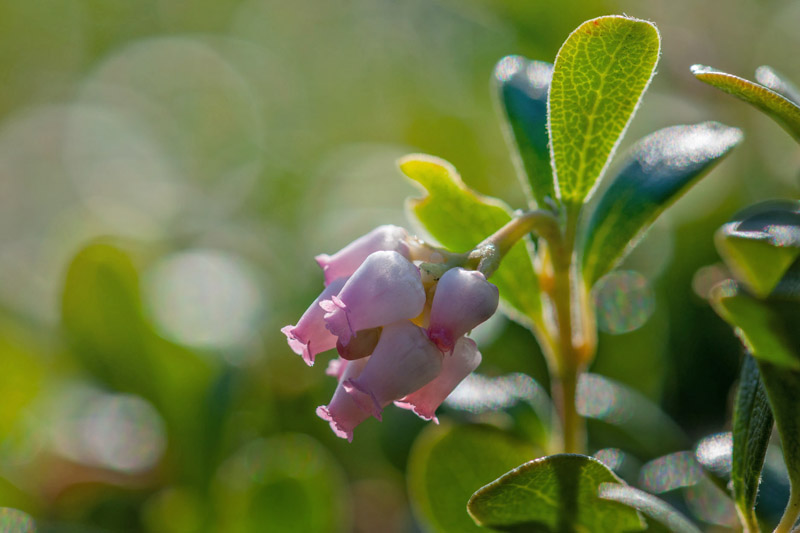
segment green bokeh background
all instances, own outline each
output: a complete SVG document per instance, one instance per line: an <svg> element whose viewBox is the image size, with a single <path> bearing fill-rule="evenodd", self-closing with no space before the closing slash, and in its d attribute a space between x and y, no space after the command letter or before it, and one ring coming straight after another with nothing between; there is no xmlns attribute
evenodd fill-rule
<svg viewBox="0 0 800 533"><path fill-rule="evenodd" d="M688 66L698 62L751 78L755 67L767 63L797 82L800 4L789 0L536 1L488 0L296 0L2 0L0 12L0 507L20 508L35 517L41 531L361 531L404 532L421 530L406 501L405 474L409 448L424 424L409 413L388 409L381 424L373 419L358 428L353 444L337 439L313 411L330 398L335 383L323 373L327 356L310 369L288 348L279 327L295 321L323 286L313 255L332 252L380 223L407 225L403 199L419 192L396 171L395 159L412 151L432 154L452 161L470 187L520 208L524 204L488 84L494 64L507 53L551 61L568 33L586 19L617 12L654 21L662 34L662 57L655 77L620 149L661 126L715 120L744 129L745 141L713 173L668 211L623 266L644 274L653 290L655 311L640 329L620 335L603 334L593 371L627 384L659 404L695 439L727 428L732 387L741 352L730 330L699 295L717 260L711 235L737 208L766 198L798 195L799 150L780 127L738 101L694 80ZM500 318L483 333L481 373L525 372L546 385L545 365L528 331Z"/></svg>

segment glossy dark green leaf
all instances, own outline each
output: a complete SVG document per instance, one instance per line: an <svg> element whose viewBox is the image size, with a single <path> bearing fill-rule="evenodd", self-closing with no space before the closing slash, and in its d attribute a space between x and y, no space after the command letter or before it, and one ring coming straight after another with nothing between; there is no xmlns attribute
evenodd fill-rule
<svg viewBox="0 0 800 533"><path fill-rule="evenodd" d="M600 498L624 504L636 509L666 527L668 531L675 533L700 533L699 529L686 518L664 501L650 494L630 486L613 483L607 483L600 486L599 493Z"/></svg>
<svg viewBox="0 0 800 533"><path fill-rule="evenodd" d="M624 483L601 462L591 457L572 454L561 454L540 458L522 465L475 492L468 504L469 512L478 524L498 529L543 532L582 531L642 531L646 526L636 511L618 503L605 501L598 497L599 487L605 483L620 484Z"/></svg>
<svg viewBox="0 0 800 533"><path fill-rule="evenodd" d="M445 247L456 252L467 252L512 219L509 210L500 200L481 196L466 187L455 169L446 161L429 156L411 155L402 159L399 163L402 172L425 189L427 197L408 200L408 208L430 234ZM510 250L490 280L499 287L503 309L512 318L527 326L541 321L542 313L538 282L524 238Z"/></svg>
<svg viewBox="0 0 800 533"><path fill-rule="evenodd" d="M494 79L500 105L503 110L507 125L505 129L525 191L539 206L547 206L547 198L555 200L554 180L550 163L549 140L547 130L547 98L554 65L546 62L529 60L520 56L506 56L495 66Z"/></svg>
<svg viewBox="0 0 800 533"><path fill-rule="evenodd" d="M737 280L745 284L752 293L761 298L767 297L782 279L791 265L800 257L800 201L779 200L765 202L749 207L736 214L732 221L722 226L715 235L715 244L720 255Z"/></svg>
<svg viewBox="0 0 800 533"><path fill-rule="evenodd" d="M773 416L761 380L755 359L746 353L742 366L733 416L733 441L731 477L735 502L740 515L752 531L757 531L757 521L754 510L764 462L773 426Z"/></svg>
<svg viewBox="0 0 800 533"><path fill-rule="evenodd" d="M727 154L743 138L740 130L714 122L705 122L700 124L676 126L662 129L644 138L632 148L623 166L599 201L586 227L582 245L582 266L586 283L592 285L623 259L658 216Z"/></svg>
<svg viewBox="0 0 800 533"><path fill-rule="evenodd" d="M800 89L786 78L768 66L764 65L756 68L756 79L759 83L780 94L800 107Z"/></svg>
<svg viewBox="0 0 800 533"><path fill-rule="evenodd" d="M716 312L734 328L736 333L749 352L758 359L769 362L788 369L800 370L800 319L798 313L800 306L794 302L768 302L757 299L741 289L733 280L727 280L712 288L710 295L710 301Z"/></svg>
<svg viewBox="0 0 800 533"><path fill-rule="evenodd" d="M656 27L651 22L620 16L604 16L585 22L572 33L561 47L555 61L548 103L548 129L550 134L552 159L556 176L559 196L567 205L580 206L593 189L603 173L654 72L660 49L660 38Z"/></svg>
<svg viewBox="0 0 800 533"><path fill-rule="evenodd" d="M700 80L751 104L772 118L788 131L796 140L800 143L800 106L774 91L763 86L742 78L702 65L692 65L691 72Z"/></svg>
<svg viewBox="0 0 800 533"><path fill-rule="evenodd" d="M474 524L466 510L466 503L475 490L522 462L538 455L531 446L494 427L473 425L461 426L444 424L440 426L429 425L418 438L409 456L408 481L409 492L414 511L427 530L444 533L454 532L486 531Z"/></svg>

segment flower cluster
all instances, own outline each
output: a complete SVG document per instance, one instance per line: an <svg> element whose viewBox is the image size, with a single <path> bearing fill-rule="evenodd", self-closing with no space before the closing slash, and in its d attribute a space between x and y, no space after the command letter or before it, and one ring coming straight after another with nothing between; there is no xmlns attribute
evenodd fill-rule
<svg viewBox="0 0 800 533"><path fill-rule="evenodd" d="M452 390L480 364L481 356L474 341L465 336L470 330L490 317L498 306L498 290L478 271L441 265L443 272L437 277L418 267L421 262L443 263L442 255L407 234L404 228L382 225L331 256L321 255L316 258L324 273L326 287L294 326L286 326L281 330L287 337L289 346L311 367L319 353L335 348L340 356L330 362L327 373L338 379L338 385L330 403L317 409L317 415L329 422L336 436L352 440L353 428L371 416L381 419L382 409L391 403L414 412L423 419L436 421L435 411Z"/></svg>

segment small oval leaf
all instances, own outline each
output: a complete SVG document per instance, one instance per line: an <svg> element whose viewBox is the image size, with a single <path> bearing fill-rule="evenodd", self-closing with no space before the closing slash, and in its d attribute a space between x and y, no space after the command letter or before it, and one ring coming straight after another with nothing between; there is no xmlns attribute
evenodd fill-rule
<svg viewBox="0 0 800 533"><path fill-rule="evenodd" d="M584 280L591 286L621 261L637 243L639 239L660 214L724 157L742 138L742 131L714 122L705 122L700 124L675 126L662 129L642 139L631 150L624 165L600 199L585 230L582 247L582 261Z"/></svg>
<svg viewBox="0 0 800 533"><path fill-rule="evenodd" d="M800 322L800 306L793 302L768 302L757 299L745 292L732 280L727 280L712 288L710 295L710 302L717 313L732 326L747 350L760 360L766 361L788 369L800 370Z"/></svg>
<svg viewBox="0 0 800 533"><path fill-rule="evenodd" d="M399 161L400 170L408 177L422 186L427 193L424 198L408 199L407 208L428 232L444 247L457 252L466 252L511 220L510 209L497 199L481 196L466 187L454 167L445 161L434 157L416 154L404 157ZM538 281L524 238L511 249L496 272L492 275L491 282L498 286L502 303L501 309L513 319L528 327L541 322L542 314Z"/></svg>
<svg viewBox="0 0 800 533"><path fill-rule="evenodd" d="M606 483L600 486L599 493L600 498L621 503L638 510L666 527L668 531L676 533L700 533L700 530L696 527L686 518L664 501L648 493L629 486L612 483Z"/></svg>
<svg viewBox="0 0 800 533"><path fill-rule="evenodd" d="M800 143L800 106L774 91L763 86L742 78L702 65L692 65L691 70L696 78L725 92L735 96L742 100L751 104L772 118L791 134Z"/></svg>
<svg viewBox="0 0 800 533"><path fill-rule="evenodd" d="M739 513L750 530L758 531L755 507L757 493L774 420L761 380L757 364L751 355L745 354L740 376L733 417L733 443L731 476L735 502Z"/></svg>
<svg viewBox="0 0 800 533"><path fill-rule="evenodd" d="M570 35L559 51L555 61L548 103L548 129L550 133L552 162L556 177L559 197L568 205L579 206L594 188L604 171L654 73L660 50L660 39L656 26L646 21L620 16L604 16L585 22Z"/></svg>
<svg viewBox="0 0 800 533"><path fill-rule="evenodd" d="M529 60L521 56L507 56L500 60L495 68L493 79L495 84L499 102L506 120L505 132L513 153L518 172L529 199L533 199L538 206L546 206L547 202L555 199L555 190L552 172L550 165L549 140L547 129L547 99L554 65L541 61Z"/></svg>
<svg viewBox="0 0 800 533"><path fill-rule="evenodd" d="M715 244L720 255L737 280L745 284L752 293L761 298L767 297L779 283L790 267L800 255L800 202L787 200L763 202L747 208L736 214L732 221L722 226L715 235Z"/></svg>
<svg viewBox="0 0 800 533"><path fill-rule="evenodd" d="M430 531L446 533L453 531L466 532L483 530L475 525L467 513L465 505L471 494L478 488L514 466L536 454L536 449L494 427L477 425L454 426L445 423L440 426L430 425L419 436L413 447L409 458L408 481L409 494L415 513Z"/></svg>
<svg viewBox="0 0 800 533"><path fill-rule="evenodd" d="M634 510L616 503L604 501L598 497L598 489L603 483L619 484L624 483L601 462L591 457L573 454L560 454L541 458L524 464L478 490L469 500L468 509L476 523L488 527L542 532L579 531L639 531L644 529L645 525L638 513Z"/></svg>

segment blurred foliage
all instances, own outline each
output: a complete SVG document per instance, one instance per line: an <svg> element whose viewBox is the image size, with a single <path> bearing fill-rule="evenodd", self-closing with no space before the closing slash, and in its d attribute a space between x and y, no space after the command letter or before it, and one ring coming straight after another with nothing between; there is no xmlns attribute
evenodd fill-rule
<svg viewBox="0 0 800 533"><path fill-rule="evenodd" d="M654 311L640 329L623 334L603 333L594 371L630 387L661 406L693 440L727 429L731 386L739 369L740 349L731 331L703 300L718 278L712 233L741 206L775 196L797 197L800 151L777 125L694 80L688 66L699 62L746 74L765 62L796 81L799 5L789 0L755 3L745 0L682 1L570 0L556 3L509 0L429 1L123 0L0 1L0 430L0 506L31 514L41 531L262 531L265 519L281 525L280 531L415 531L421 527L407 503L405 475L410 447L425 425L408 412L394 412L363 424L351 445L335 437L313 411L329 399L335 385L319 367L310 370L288 348L278 329L297 318L323 285L312 255L332 251L380 223L405 224L403 198L418 193L396 170L395 159L409 152L431 153L455 164L469 188L524 206L488 83L495 63L508 53L549 60L572 29L595 15L622 12L657 23L664 42L659 72L630 128L630 141L663 127L713 119L745 130L745 143L659 221L621 267L642 273L654 299ZM499 318L480 332L484 375L525 372L546 386L543 358L527 330ZM785 500L780 470L767 452L763 507ZM664 451L639 449L625 460L642 465ZM598 426L593 451L616 439L612 430ZM0 518L28 528L26 514L3 510ZM440 419L463 416L444 407ZM708 513L708 524L725 521Z"/></svg>

